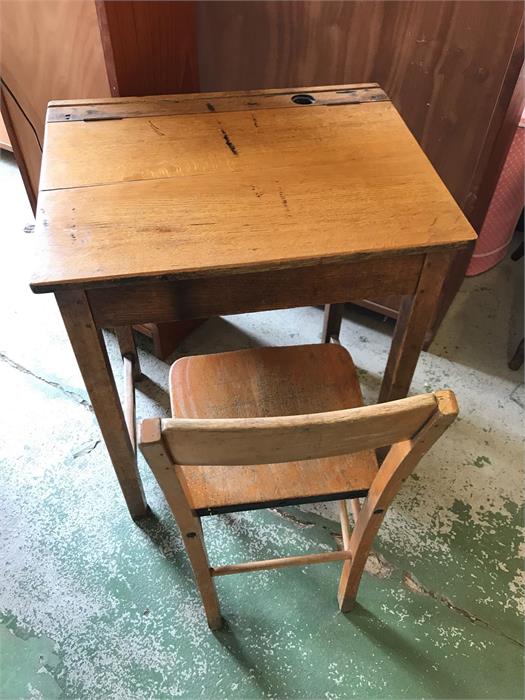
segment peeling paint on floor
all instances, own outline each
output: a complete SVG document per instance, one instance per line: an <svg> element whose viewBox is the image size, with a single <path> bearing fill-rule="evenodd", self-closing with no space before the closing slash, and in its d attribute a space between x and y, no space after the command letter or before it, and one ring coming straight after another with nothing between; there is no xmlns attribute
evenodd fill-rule
<svg viewBox="0 0 525 700"><path fill-rule="evenodd" d="M0 209L11 257L0 280L0 291L9 304L3 311L3 334L0 343L0 450L3 501L0 516L1 571L0 698L66 698L275 697L305 698L382 697L511 698L523 697L524 534L523 425L523 376L507 369L506 358L520 333L520 266L507 261L481 278L466 281L430 351L421 357L412 392L451 386L458 395L461 417L406 482L385 522L367 565L355 610L344 616L336 608L339 563L226 577L217 582L227 626L213 635L207 628L178 531L156 483L141 459L140 466L153 516L137 525L129 518L52 296L30 294L25 269L31 219L19 177L10 160L0 162L0 191L7 196ZM204 527L212 564L335 549L341 539L335 506L330 504L204 518ZM208 320L184 342L178 354L220 351L257 345L314 342L320 337L322 310L309 308ZM376 399L391 335L392 325L351 307L346 311L341 340L355 358L366 401ZM168 365L150 356L145 340L140 356L146 378L139 384L138 416L166 415L170 406L166 392ZM107 333L111 360L120 372L115 338Z"/></svg>

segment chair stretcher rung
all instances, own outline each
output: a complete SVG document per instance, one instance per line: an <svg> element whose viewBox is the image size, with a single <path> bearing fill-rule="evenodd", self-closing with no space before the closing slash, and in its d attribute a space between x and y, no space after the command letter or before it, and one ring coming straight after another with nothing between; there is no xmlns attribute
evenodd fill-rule
<svg viewBox="0 0 525 700"><path fill-rule="evenodd" d="M228 565L217 567L210 567L210 573L213 576L219 576L257 571L292 566L302 566L306 565L351 559L351 552L347 550L295 556L274 559L248 562L232 565Z"/></svg>

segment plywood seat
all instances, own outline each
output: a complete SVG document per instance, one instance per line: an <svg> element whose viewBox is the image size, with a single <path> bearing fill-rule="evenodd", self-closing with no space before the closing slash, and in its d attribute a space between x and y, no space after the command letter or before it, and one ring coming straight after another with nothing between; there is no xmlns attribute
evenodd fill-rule
<svg viewBox="0 0 525 700"><path fill-rule="evenodd" d="M297 415L326 412L362 406L362 397L354 364L348 352L336 343L275 348L261 348L209 355L181 358L173 364L170 374L170 394L173 418L248 418ZM365 450L354 454L274 464L219 466L182 466L192 508L200 515L276 506L283 504L323 501L365 496L377 472L377 461L373 450Z"/></svg>

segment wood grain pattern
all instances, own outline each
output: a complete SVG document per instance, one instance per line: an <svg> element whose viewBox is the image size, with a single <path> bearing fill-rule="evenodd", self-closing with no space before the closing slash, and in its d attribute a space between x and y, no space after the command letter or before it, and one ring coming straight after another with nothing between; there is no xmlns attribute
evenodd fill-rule
<svg viewBox="0 0 525 700"><path fill-rule="evenodd" d="M351 559L351 553L347 551L335 551L278 558L277 559L243 562L239 564L219 566L210 568L210 574L214 577L235 574L283 568L291 566L304 566L314 564L318 564Z"/></svg>
<svg viewBox="0 0 525 700"><path fill-rule="evenodd" d="M41 143L44 139L45 116L48 100L75 97L103 97L110 94L94 1L89 0L2 0L1 6L0 41L2 48L0 59L2 77L16 96L37 132ZM38 192L41 152L34 134L28 127L25 116L9 104L10 115L20 144L20 153L16 156L25 162L34 192Z"/></svg>
<svg viewBox="0 0 525 700"><path fill-rule="evenodd" d="M173 419L162 422L163 433L172 458L182 464L219 465L215 466L182 466L192 507L201 514L241 509L248 504L268 507L291 501L325 500L343 493L366 492L378 469L375 454L370 450L334 458L317 458L323 451L327 456L332 448L342 454L337 440L330 445L320 439L318 454L300 458L298 440L304 445L310 441L295 423L301 418L298 414L316 412L307 418L314 423L323 412L362 406L362 397L354 365L349 354L339 346L319 345L279 348L264 348L183 358L173 364L170 374L170 394ZM276 437L268 440L266 451L258 449L254 433L258 420ZM286 415L295 427L285 428L287 448L279 441L276 424L286 420L281 417ZM240 447L234 430L242 424L246 436L245 449ZM221 432L208 441L204 424ZM270 453L276 456L287 450L286 459L267 460Z"/></svg>
<svg viewBox="0 0 525 700"><path fill-rule="evenodd" d="M133 370L133 380L138 381L141 377L140 363L132 327L128 325L129 326L117 326L115 329L121 355L123 358L127 358L131 361Z"/></svg>
<svg viewBox="0 0 525 700"><path fill-rule="evenodd" d="M22 114L18 114L18 129L15 130L12 114L17 118L17 114L20 110L17 104L0 83L0 111L13 151L29 201L31 207L34 213L36 212L37 192L33 185L40 162L40 151L38 145L25 153L22 149L24 143L34 143L34 134L30 133L31 129Z"/></svg>
<svg viewBox="0 0 525 700"><path fill-rule="evenodd" d="M524 59L523 26L524 7L522 1L420 0L359 2L314 0L309 2L199 2L200 73L202 89L235 89L335 81L378 81L385 90L476 231L480 230L522 110L511 97ZM458 261L451 266L428 341L433 337L463 279L468 259L458 253ZM383 314L382 306L390 307L389 315L397 317L400 304L374 298L367 306Z"/></svg>
<svg viewBox="0 0 525 700"><path fill-rule="evenodd" d="M149 419L141 423L139 440L141 450L150 465L172 511L182 536L183 542L189 558L206 613L208 623L211 629L221 628L222 622L216 590L209 569L209 564L202 531L200 520L191 509L189 505L186 485L180 469L170 461L162 440L159 419Z"/></svg>
<svg viewBox="0 0 525 700"><path fill-rule="evenodd" d="M274 90L221 93L163 95L114 99L110 100L73 100L50 102L47 117L47 123L113 120L132 117L145 117L208 113L220 113L236 111L250 111L256 108L270 109L275 108L299 109L305 105L291 100L296 95L306 95L314 98L315 104L327 106L390 101L385 92L374 83L361 85L321 87L317 86L298 88L292 90Z"/></svg>
<svg viewBox="0 0 525 700"><path fill-rule="evenodd" d="M55 295L90 399L97 417L100 428L130 513L133 518L137 519L147 515L148 510L136 462L136 458L119 399L101 331L95 325L86 296L84 292L71 290Z"/></svg>
<svg viewBox="0 0 525 700"><path fill-rule="evenodd" d="M118 285L91 288L88 293L93 314L99 327L142 323L148 319L158 323L170 321L293 307L356 299L382 288L395 290L399 294L411 295L415 292L425 256L412 254L393 257L381 257L379 261L366 258L343 264L327 262L311 266L285 267L269 271L249 272L206 277L196 276L183 280L145 282L130 280Z"/></svg>
<svg viewBox="0 0 525 700"><path fill-rule="evenodd" d="M56 122L48 123L41 191L157 179L203 175L237 173L253 177L255 169L272 172L289 168L310 168L314 165L328 164L360 170L369 162L363 177L378 160L385 165L394 179L399 177L400 160L414 167L426 185L440 183L397 114L388 102L322 105L297 106L285 95L283 107L252 107L249 111L203 112L103 120ZM339 175L346 181L346 174L343 170ZM389 158L394 161L389 168Z"/></svg>
<svg viewBox="0 0 525 700"><path fill-rule="evenodd" d="M156 94L197 91L199 87L197 52L196 3L187 1L168 2L156 0L97 0L97 4L106 59L112 78L112 95Z"/></svg>
<svg viewBox="0 0 525 700"><path fill-rule="evenodd" d="M387 511L403 482L410 474L424 455L442 435L458 416L458 406L454 393L448 389L434 393L437 410L412 438L392 445L375 478L363 507L359 511L349 545L351 560L345 562L339 583L338 598L340 609L344 612L352 611L366 561L375 537L382 523Z"/></svg>
<svg viewBox="0 0 525 700"><path fill-rule="evenodd" d="M183 415L162 420L162 428L173 459L177 463L191 465L243 465L264 462L281 463L296 460L314 460L324 455L331 457L392 444L408 438L437 408L432 394L381 404L381 411L376 406L357 408L355 399L352 407L337 410L332 407L310 413L300 400L306 396L306 403L314 404L316 395L325 389L320 399L336 395L334 364L338 366L339 374L350 376L355 389L355 371L341 346L328 345L249 350L210 356L199 356L199 363L188 357L174 373L171 386L175 383L181 395L176 404ZM194 411L195 395L201 407L206 389L208 398L207 415ZM304 367L310 369L310 374L301 387L297 380ZM348 381L342 388L349 404L352 393ZM324 363L324 372L313 373L315 361ZM250 382L247 399L242 393L243 382ZM295 409L294 413L285 411L287 399ZM285 382L282 391L273 384L278 380ZM336 350L344 357L335 359L329 356ZM200 370L190 368L193 363L197 364ZM226 395L217 398L219 390ZM266 402L262 408L257 400Z"/></svg>
<svg viewBox="0 0 525 700"><path fill-rule="evenodd" d="M363 2L314 0L300 3L291 1L199 2L199 57L201 90L234 90L337 82L376 81L384 88L455 198L469 216L475 216L475 198L480 182L476 173L478 164L491 149L503 116L499 110L502 87L508 82L512 88L518 74L507 73L523 17L523 3L516 1L473 2L464 0Z"/></svg>
<svg viewBox="0 0 525 700"><path fill-rule="evenodd" d="M411 297L404 297L395 330L378 401L385 402L401 398L407 395L428 328L433 318L441 290L451 259L451 251L427 255L423 266L415 295Z"/></svg>
<svg viewBox="0 0 525 700"><path fill-rule="evenodd" d="M139 277L212 273L351 260L357 256L431 250L443 246L463 246L476 236L393 107L387 101L333 106L309 105L299 109L255 109L250 112L212 113L92 122L53 123L48 126L36 235L37 266L31 282L34 290Z"/></svg>
<svg viewBox="0 0 525 700"><path fill-rule="evenodd" d="M346 613L352 609L370 548L386 512L402 484L426 452L459 414L455 396L450 389L386 404L331 411L341 401L361 404L360 386L350 357L338 343L312 346L255 349L182 359L173 365L170 375L172 412L176 417L167 420L145 419L140 428L139 445L166 496L180 528L191 561L210 627L215 630L222 623L212 577L340 560L344 561L338 592L339 608ZM291 467L290 463L254 465L252 474L249 466L238 464L245 459L248 464L260 459L304 457L305 441L318 462L327 461L325 467L286 475L286 483L280 487L288 505L303 495L305 481L314 486L319 496L327 491L326 482L334 478L336 464L327 464L334 451L384 445L386 440L392 446L380 469L373 469L364 507L354 507L355 529L350 533L345 502L340 502L344 551L293 556L209 568L198 515L211 503L221 502L225 511L265 506L279 472L268 473L270 467ZM368 454L375 464L374 452L353 454L354 460ZM294 463L296 467L311 466L311 461ZM218 462L231 466L197 466ZM297 415L297 409L310 411L310 415ZM246 502L249 493L260 502ZM196 466L180 466L180 459ZM202 498L202 509L195 507Z"/></svg>

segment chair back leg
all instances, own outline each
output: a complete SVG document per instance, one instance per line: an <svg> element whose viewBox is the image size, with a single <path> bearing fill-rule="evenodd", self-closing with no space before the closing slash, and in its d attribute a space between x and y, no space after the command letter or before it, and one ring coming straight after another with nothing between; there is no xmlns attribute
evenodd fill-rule
<svg viewBox="0 0 525 700"><path fill-rule="evenodd" d="M357 517L355 526L350 539L349 547L352 557L344 563L338 590L338 601L341 611L347 612L353 609L364 568L373 542L387 511L405 479L409 476L422 457L454 420L458 411L455 399L449 392L436 392L439 408L412 439L394 444L388 452L371 486L366 500L360 511L354 513Z"/></svg>

